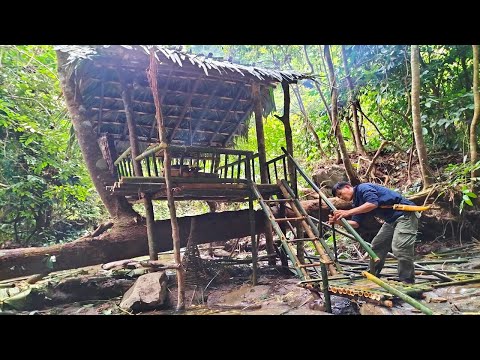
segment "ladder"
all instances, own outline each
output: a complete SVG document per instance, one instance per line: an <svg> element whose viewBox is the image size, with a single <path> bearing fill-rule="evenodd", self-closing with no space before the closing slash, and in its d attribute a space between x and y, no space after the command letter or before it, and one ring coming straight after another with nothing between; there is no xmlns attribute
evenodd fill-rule
<svg viewBox="0 0 480 360"><path fill-rule="evenodd" d="M314 274L321 275L321 267L325 265L329 272L332 276L337 274L343 270L337 262L333 261L334 256L331 250L320 235L318 229L314 224L289 185L286 180L282 179L276 182L283 194L283 198L271 199L264 199L255 183L251 181L251 189L255 198L258 200L263 210L280 240L282 247L292 263L297 274L302 280L306 280L319 277ZM294 248L293 244L300 241L304 241L311 242L319 256L318 261L303 264L299 259ZM279 223L286 222L294 234L292 223L301 225L307 237L288 239L286 233L281 228ZM294 217L275 218L270 205L272 204L283 204L294 213ZM313 271L306 271L310 269Z"/></svg>

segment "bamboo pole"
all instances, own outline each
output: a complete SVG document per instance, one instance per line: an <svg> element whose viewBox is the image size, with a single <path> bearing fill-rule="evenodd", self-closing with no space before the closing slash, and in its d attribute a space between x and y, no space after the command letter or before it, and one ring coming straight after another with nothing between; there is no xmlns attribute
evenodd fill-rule
<svg viewBox="0 0 480 360"><path fill-rule="evenodd" d="M185 310L185 273L182 265L180 251L180 241L179 230L174 199L172 192L171 171L171 157L168 149L164 149L164 161L165 179L167 194L167 198L170 216L172 231L173 247L174 253L175 265L178 266L177 273L178 297L176 311ZM157 62L155 58L155 51L152 47L150 54L150 65L148 73L149 82L153 94L156 111L156 116L159 134L160 143L166 143L166 131L161 110L161 106L159 98L157 82Z"/></svg>
<svg viewBox="0 0 480 360"><path fill-rule="evenodd" d="M172 180L174 184L187 183L193 183L218 184L233 183L238 184L246 184L248 183L247 179L218 178L191 177L176 177ZM165 183L165 177L150 177L147 179L143 177L124 177L120 183L122 184L139 183L137 184L152 183Z"/></svg>
<svg viewBox="0 0 480 360"><path fill-rule="evenodd" d="M278 224L276 223L270 208L262 201L262 197L255 183L252 182L252 190L259 202L262 208L266 215L269 214L266 221L268 221L275 230L280 239L281 242L290 259L291 259L294 264L295 270L302 281L310 278L306 272L303 268L299 268L300 262L299 264L298 259L295 255L291 250L287 240L285 236L282 232Z"/></svg>
<svg viewBox="0 0 480 360"><path fill-rule="evenodd" d="M476 282L480 282L480 277L475 277L473 278L449 282L447 282L436 284L432 284L431 286L435 288L443 287L448 286L458 285L472 283Z"/></svg>
<svg viewBox="0 0 480 360"><path fill-rule="evenodd" d="M314 245L317 251L320 255L324 257L324 260L330 260L329 269L332 275L335 275L337 272L342 270L338 263L334 263L334 255L331 250L325 242L324 239L319 236L318 228L315 226L304 209L301 205L300 201L294 197L294 193L288 186L286 180L282 180L278 183L281 184L280 188L285 197L290 196L295 205L296 211L293 207L291 210L296 214L303 216L305 220L306 224L304 225L304 229L311 238L317 237L323 248L322 250L315 241Z"/></svg>
<svg viewBox="0 0 480 360"><path fill-rule="evenodd" d="M417 309L428 315L432 315L434 314L432 310L414 299L408 295L398 290L381 280L377 277L373 275L366 271L363 271L362 274L364 276L369 280L373 282L382 287L392 294L397 296Z"/></svg>
<svg viewBox="0 0 480 360"><path fill-rule="evenodd" d="M130 154L131 150L131 147L130 147L127 149L115 160L114 165L119 165L123 159L127 159L125 158Z"/></svg>
<svg viewBox="0 0 480 360"><path fill-rule="evenodd" d="M154 154L159 151L163 150L167 147L167 143L161 142L161 143L149 149L147 149L141 154L135 157L136 162L137 161L140 161L153 154Z"/></svg>
<svg viewBox="0 0 480 360"><path fill-rule="evenodd" d="M168 147L172 154L190 153L194 152L209 153L220 154L239 155L243 155L252 154L252 151L238 150L223 148L204 147L196 146L190 146L170 145L169 143Z"/></svg>

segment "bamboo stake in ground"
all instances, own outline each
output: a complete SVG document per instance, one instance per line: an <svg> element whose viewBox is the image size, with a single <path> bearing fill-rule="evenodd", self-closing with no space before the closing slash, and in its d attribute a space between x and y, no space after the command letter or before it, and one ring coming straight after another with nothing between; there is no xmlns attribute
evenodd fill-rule
<svg viewBox="0 0 480 360"><path fill-rule="evenodd" d="M392 294L397 296L417 309L428 315L434 315L433 311L424 305L420 303L408 295L398 290L381 280L375 276L366 271L363 271L362 274L364 276L369 280L373 282L382 287Z"/></svg>
<svg viewBox="0 0 480 360"><path fill-rule="evenodd" d="M180 250L180 240L179 231L174 200L172 192L171 175L171 157L167 148L164 151L164 159L165 181L167 193L167 198L170 216L172 231L173 247L174 253L175 265L178 266L177 271L178 298L176 310L185 310L185 276L184 269L181 263ZM156 111L156 116L159 133L159 139L160 143L166 142L166 132L163 120L158 92L157 81L157 62L155 58L155 51L152 47L150 54L150 65L148 73L148 76L154 99Z"/></svg>

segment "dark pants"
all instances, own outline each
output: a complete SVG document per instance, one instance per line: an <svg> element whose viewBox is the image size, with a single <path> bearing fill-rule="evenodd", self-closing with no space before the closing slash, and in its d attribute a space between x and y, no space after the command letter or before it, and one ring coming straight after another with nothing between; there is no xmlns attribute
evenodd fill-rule
<svg viewBox="0 0 480 360"><path fill-rule="evenodd" d="M381 260L375 264L375 275L378 276L383 268L387 254L391 248L393 253L398 260L398 276L400 281L410 283L414 283L415 278L414 269L414 247L418 226L418 219L415 212L407 212L392 223L384 223L378 233L372 241L372 249Z"/></svg>

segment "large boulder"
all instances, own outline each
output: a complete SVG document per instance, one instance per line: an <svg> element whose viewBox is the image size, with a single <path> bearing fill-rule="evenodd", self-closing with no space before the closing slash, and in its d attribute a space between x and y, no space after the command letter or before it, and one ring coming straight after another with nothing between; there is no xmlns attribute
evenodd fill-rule
<svg viewBox="0 0 480 360"><path fill-rule="evenodd" d="M128 311L138 312L140 311L157 309L165 307L167 300L167 277L164 271L150 273L140 276L135 283L125 294L121 302L120 307Z"/></svg>

